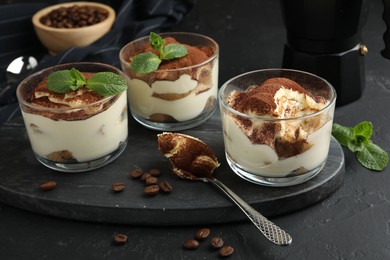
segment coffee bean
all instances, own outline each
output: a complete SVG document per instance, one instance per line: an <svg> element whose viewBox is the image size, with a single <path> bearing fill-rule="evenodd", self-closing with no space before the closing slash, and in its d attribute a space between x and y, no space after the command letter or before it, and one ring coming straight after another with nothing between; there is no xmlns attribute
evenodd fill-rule
<svg viewBox="0 0 390 260"><path fill-rule="evenodd" d="M57 184L55 181L50 181L40 184L40 186L39 186L41 190L45 191L54 190L52 189L56 188Z"/></svg>
<svg viewBox="0 0 390 260"><path fill-rule="evenodd" d="M151 169L149 172L152 176L157 177L161 175L161 173L159 169Z"/></svg>
<svg viewBox="0 0 390 260"><path fill-rule="evenodd" d="M125 244L128 240L128 236L124 234L118 233L116 235L115 233L114 239L115 243L119 245L121 245Z"/></svg>
<svg viewBox="0 0 390 260"><path fill-rule="evenodd" d="M194 250L198 248L199 246L199 242L197 240L193 239L189 239L185 241L184 240L183 247L186 249L190 250Z"/></svg>
<svg viewBox="0 0 390 260"><path fill-rule="evenodd" d="M123 191L125 187L124 183L121 183L120 182L112 184L112 190L115 192L119 192Z"/></svg>
<svg viewBox="0 0 390 260"><path fill-rule="evenodd" d="M139 168L136 168L130 171L130 176L135 179L139 178L143 175L143 171Z"/></svg>
<svg viewBox="0 0 390 260"><path fill-rule="evenodd" d="M146 178L145 181L146 185L150 185L157 184L158 182L158 178L151 176L150 176Z"/></svg>
<svg viewBox="0 0 390 260"><path fill-rule="evenodd" d="M213 249L219 249L223 246L224 242L222 238L220 237L213 237L211 240L210 244Z"/></svg>
<svg viewBox="0 0 390 260"><path fill-rule="evenodd" d="M140 177L142 181L144 181L149 177L152 175L149 173L145 173Z"/></svg>
<svg viewBox="0 0 390 260"><path fill-rule="evenodd" d="M227 257L233 254L234 250L234 248L228 245L225 246L221 247L223 248L220 248L219 252L220 256L225 257Z"/></svg>
<svg viewBox="0 0 390 260"><path fill-rule="evenodd" d="M170 193L173 189L169 182L165 181L161 183L159 184L161 185L159 185L162 190L167 193Z"/></svg>
<svg viewBox="0 0 390 260"><path fill-rule="evenodd" d="M210 234L210 229L206 228L202 228L198 230L195 235L195 238L199 240L203 240L207 239Z"/></svg>
<svg viewBox="0 0 390 260"><path fill-rule="evenodd" d="M144 194L148 196L152 196L156 195L159 191L159 186L154 184L155 185L149 185L144 188Z"/></svg>

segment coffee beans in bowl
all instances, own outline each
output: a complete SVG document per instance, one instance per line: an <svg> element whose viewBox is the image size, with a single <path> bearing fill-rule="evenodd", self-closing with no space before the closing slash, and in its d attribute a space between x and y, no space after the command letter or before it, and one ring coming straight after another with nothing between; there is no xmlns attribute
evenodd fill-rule
<svg viewBox="0 0 390 260"><path fill-rule="evenodd" d="M44 25L55 28L77 28L84 27L96 24L101 22L108 18L109 12L105 9L100 8L95 6L91 6L87 5L83 6L76 4L71 6L65 7L60 7L51 11L47 14L41 17L39 20Z"/></svg>
<svg viewBox="0 0 390 260"><path fill-rule="evenodd" d="M116 16L115 12L110 6L95 2L69 2L50 6L43 9L34 14L32 21L36 33L40 41L48 50L52 54L56 54L73 47L84 47L89 45L97 40L107 33L111 28Z"/></svg>

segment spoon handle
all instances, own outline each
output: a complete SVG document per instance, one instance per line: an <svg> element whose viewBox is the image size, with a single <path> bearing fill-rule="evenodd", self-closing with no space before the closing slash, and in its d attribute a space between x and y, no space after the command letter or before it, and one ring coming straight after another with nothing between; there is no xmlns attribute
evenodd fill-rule
<svg viewBox="0 0 390 260"><path fill-rule="evenodd" d="M216 179L207 178L207 182L210 182L223 191L226 195L232 199L235 203L247 216L266 238L275 244L285 246L291 244L292 240L291 236L279 227L265 217L248 204L243 200L229 188L223 184L223 183Z"/></svg>

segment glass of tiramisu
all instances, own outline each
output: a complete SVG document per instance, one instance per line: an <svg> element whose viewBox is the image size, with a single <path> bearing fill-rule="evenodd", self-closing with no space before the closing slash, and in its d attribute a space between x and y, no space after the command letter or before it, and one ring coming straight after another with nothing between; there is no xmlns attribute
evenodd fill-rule
<svg viewBox="0 0 390 260"><path fill-rule="evenodd" d="M133 41L124 46L120 52L120 58L123 70L129 77L128 99L131 112L136 121L153 130L174 131L187 129L199 125L208 119L215 110L217 102L218 82L218 69L219 47L214 40L206 36L193 33L177 32L158 34L152 33L148 36Z"/></svg>
<svg viewBox="0 0 390 260"><path fill-rule="evenodd" d="M219 99L226 157L231 169L238 175L244 179L259 184L269 186L289 186L299 184L316 176L325 165L329 151L336 96L335 90L329 82L315 75L301 71L284 69L264 69L245 73L229 80L221 88L219 92Z"/></svg>
<svg viewBox="0 0 390 260"><path fill-rule="evenodd" d="M17 89L17 96L33 152L38 161L46 166L55 170L67 172L79 172L91 170L101 167L111 162L121 154L126 147L128 134L127 103L127 84L123 72L115 67L103 63L81 62L64 64L48 68L31 75L21 82Z"/></svg>

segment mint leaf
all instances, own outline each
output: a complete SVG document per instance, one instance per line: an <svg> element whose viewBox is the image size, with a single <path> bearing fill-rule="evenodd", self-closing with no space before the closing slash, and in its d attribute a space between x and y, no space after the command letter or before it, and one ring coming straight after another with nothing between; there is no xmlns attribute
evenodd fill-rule
<svg viewBox="0 0 390 260"><path fill-rule="evenodd" d="M48 89L54 92L59 93L65 93L69 92L73 90L71 87L73 85L74 81L73 77L71 75L69 70L62 70L51 73L48 77L48 80L47 85Z"/></svg>
<svg viewBox="0 0 390 260"><path fill-rule="evenodd" d="M127 84L125 80L120 76L114 73L108 72L98 72L93 75L87 82L87 88L91 89L97 92L99 95L104 96L112 96L118 94L122 92L127 89Z"/></svg>
<svg viewBox="0 0 390 260"><path fill-rule="evenodd" d="M361 165L371 170L380 171L386 167L388 163L388 153L378 146L373 143L370 139L372 135L373 131L373 126L371 122L364 121L352 128L343 126L338 124L334 123L332 127L332 134L341 145L348 147L351 151L355 153L357 159Z"/></svg>
<svg viewBox="0 0 390 260"><path fill-rule="evenodd" d="M360 141L359 139L355 138L356 139L349 140L347 146L352 152L356 152L361 151L364 149L365 149L365 143Z"/></svg>
<svg viewBox="0 0 390 260"><path fill-rule="evenodd" d="M354 133L353 128L340 125L336 123L333 123L332 130L332 134L340 144L344 146L348 146L349 141L354 139Z"/></svg>
<svg viewBox="0 0 390 260"><path fill-rule="evenodd" d="M176 44L169 44L163 47L163 59L165 60L169 60L182 57L187 55L188 53L187 49L184 45Z"/></svg>
<svg viewBox="0 0 390 260"><path fill-rule="evenodd" d="M133 71L140 73L149 73L158 69L159 64L161 63L161 59L156 55L150 52L144 52L146 53L141 53L135 56L131 61L130 66Z"/></svg>
<svg viewBox="0 0 390 260"><path fill-rule="evenodd" d="M188 50L184 45L180 44L169 44L165 45L166 41L159 35L155 33L151 32L149 38L149 43L151 47L159 52L159 56L154 54L151 52L147 52L141 53L131 58L130 67L134 72L141 73L149 73L157 70L159 66L163 60L169 60L182 57L188 54Z"/></svg>
<svg viewBox="0 0 390 260"><path fill-rule="evenodd" d="M125 80L120 76L112 72L99 72L94 74L91 78L87 80L81 72L74 68L68 70L62 70L51 73L48 77L48 81L47 86L49 90L59 93L65 93L76 90L81 87L85 85L89 88L93 90L102 96L108 96L115 95L123 91L127 88L127 84Z"/></svg>
<svg viewBox="0 0 390 260"><path fill-rule="evenodd" d="M363 150L356 153L356 156L359 162L365 167L369 169L377 171L381 171L387 166L388 162L388 153L378 146L372 143L368 145Z"/></svg>
<svg viewBox="0 0 390 260"><path fill-rule="evenodd" d="M372 135L373 130L373 126L371 122L364 121L360 123L353 128L354 135L364 142L369 141Z"/></svg>
<svg viewBox="0 0 390 260"><path fill-rule="evenodd" d="M155 33L151 32L149 37L149 41L152 48L159 51L161 53L162 53L162 49L165 44L165 40L159 35ZM161 54L160 57L161 59Z"/></svg>
<svg viewBox="0 0 390 260"><path fill-rule="evenodd" d="M80 87L86 84L86 80L82 73L77 70L74 68L70 69L72 70L62 70L51 73L48 77L48 85L47 85L49 90L59 93L65 93L76 90Z"/></svg>
<svg viewBox="0 0 390 260"><path fill-rule="evenodd" d="M72 68L69 72L70 76L72 77L73 81L72 85L70 85L70 88L73 90L75 90L82 86L86 84L86 79L82 73L76 69L74 68Z"/></svg>

